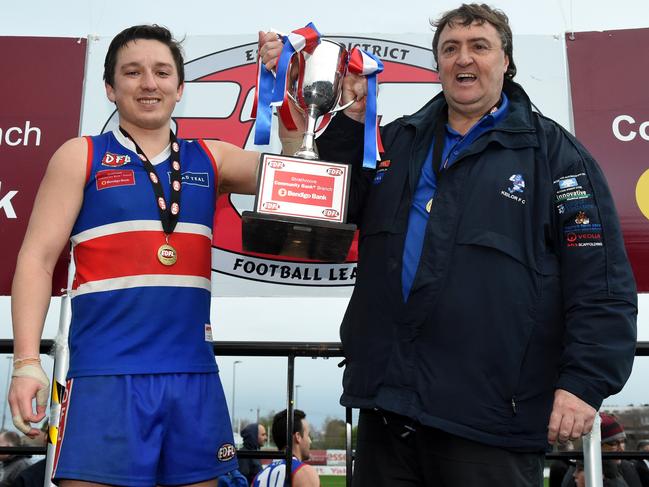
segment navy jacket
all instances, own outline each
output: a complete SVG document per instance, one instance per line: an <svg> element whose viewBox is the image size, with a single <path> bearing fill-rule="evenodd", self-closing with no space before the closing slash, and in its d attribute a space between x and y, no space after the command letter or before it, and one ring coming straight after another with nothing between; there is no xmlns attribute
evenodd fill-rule
<svg viewBox="0 0 649 487"><path fill-rule="evenodd" d="M509 112L500 124L476 140L438 180L419 265L407 304L401 294L401 261L411 198L432 137L436 118L447 106L442 93L413 115L396 120L381 130L385 150L377 171L361 170L363 126L340 114L318 140L321 159L354 163L349 218L360 226L359 258L356 284L340 330L346 361L341 402L345 406L386 409L451 433L488 444L527 451L546 449L547 426L556 387L572 392L597 409L604 398L620 390L631 372L636 340L637 295L613 202L602 172L585 148L558 124L532 111L528 97L520 86L507 80L503 89L510 99Z"/></svg>

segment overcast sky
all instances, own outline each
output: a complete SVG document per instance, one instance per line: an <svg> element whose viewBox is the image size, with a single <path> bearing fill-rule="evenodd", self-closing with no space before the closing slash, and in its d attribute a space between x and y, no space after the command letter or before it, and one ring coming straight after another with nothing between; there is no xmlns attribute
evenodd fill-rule
<svg viewBox="0 0 649 487"><path fill-rule="evenodd" d="M4 2L0 8L0 36L60 36L83 37L89 35L112 36L125 27L139 23L156 23L168 26L177 36L250 34L253 41L256 31L269 29L290 30L313 20L323 33L416 33L431 34L429 19L457 6L459 2L444 0L408 0L406 9L403 2L330 0L326 2L280 1L271 6L271 2L252 1L223 3L213 1L185 0L128 1L122 0L29 0L22 2ZM502 9L508 14L515 34L546 34L561 35L565 32L649 27L649 0L619 0L614 2L599 0L509 0L488 3ZM295 323L305 323L305 317L312 315L315 301L319 310L318 327L299 327L300 339L318 341L338 341L337 329L346 305L346 298L287 299L281 304L287 311L281 316L266 316L263 311L267 302L262 298L223 298L215 300L215 313L238 316L238 327L214 331L219 339L264 339L287 340L295 339ZM284 407L285 387L285 359L238 358L243 361L237 367L236 416L254 418L259 406L263 412ZM299 385L299 406L306 410L314 423L319 424L328 415L343 417L344 412L337 404L340 388L341 369L336 366L338 359L322 360L298 359L295 382ZM608 400L608 404L649 403L646 386L640 378L648 375L649 358L638 358L636 370L623 393ZM233 358L220 358L221 374L228 402L232 401ZM9 298L0 298L0 338L10 338ZM640 339L649 341L649 298L642 296L640 319ZM55 304L49 317L45 336L52 337L56 329L58 310ZM8 360L0 362L0 394L8 371Z"/></svg>
<svg viewBox="0 0 649 487"><path fill-rule="evenodd" d="M22 2L3 2L0 18L0 35L37 35L84 36L88 34L113 35L126 26L144 22L154 22L168 26L179 35L226 34L254 33L269 28L290 29L313 20L322 32L331 33L422 33L429 32L428 19L437 17L440 13L457 6L460 2L445 0L409 0L405 3L381 0L364 0L353 2L346 0L329 0L325 2L281 1L273 2L254 0L242 2L227 2L227 8L222 2L194 0L177 1L173 0L140 1L136 0L29 0ZM487 3L502 9L508 14L515 33L536 34L557 34L573 30L578 31L646 27L649 20L649 2L645 0L543 0L501 0Z"/></svg>

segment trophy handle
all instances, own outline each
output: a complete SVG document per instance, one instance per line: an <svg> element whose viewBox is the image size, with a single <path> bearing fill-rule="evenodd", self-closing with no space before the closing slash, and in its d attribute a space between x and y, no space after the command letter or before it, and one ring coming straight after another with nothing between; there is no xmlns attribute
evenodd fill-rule
<svg viewBox="0 0 649 487"><path fill-rule="evenodd" d="M356 98L354 98L354 99L347 103L343 106L341 106L331 111L331 113L336 113L340 111L342 111L349 107L353 104L359 100Z"/></svg>

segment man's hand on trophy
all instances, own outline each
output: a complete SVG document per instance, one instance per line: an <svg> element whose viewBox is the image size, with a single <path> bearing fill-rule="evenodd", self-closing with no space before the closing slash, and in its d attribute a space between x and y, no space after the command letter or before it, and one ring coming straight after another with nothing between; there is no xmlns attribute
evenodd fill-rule
<svg viewBox="0 0 649 487"><path fill-rule="evenodd" d="M277 33L273 32L267 32L259 31L258 36L258 48L259 56L267 69L272 70L276 67L279 58L283 48L283 44Z"/></svg>
<svg viewBox="0 0 649 487"><path fill-rule="evenodd" d="M361 123L365 122L365 116L367 96L367 78L353 73L347 72L343 84L343 88L341 100L341 106L355 99L353 104L343 111L349 117Z"/></svg>

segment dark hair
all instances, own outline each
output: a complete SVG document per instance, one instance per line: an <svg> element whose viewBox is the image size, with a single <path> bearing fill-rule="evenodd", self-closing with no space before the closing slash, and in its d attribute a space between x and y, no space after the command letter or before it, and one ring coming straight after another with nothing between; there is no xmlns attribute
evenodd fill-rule
<svg viewBox="0 0 649 487"><path fill-rule="evenodd" d="M508 70L505 73L505 79L513 79L517 72L513 57L513 38L507 15L502 11L491 7L485 4L463 4L458 8L449 11L444 14L436 21L430 23L436 29L432 44L435 61L439 64L437 52L440 34L446 26L453 27L458 24L462 26L467 27L476 22L481 25L487 22L495 28L500 36L502 47L509 60Z"/></svg>
<svg viewBox="0 0 649 487"><path fill-rule="evenodd" d="M287 410L285 409L274 416L271 431L273 440L279 450L286 449L287 416ZM298 409L294 409L293 414L293 433L298 433L303 434L304 430L302 420L307 416L304 412Z"/></svg>
<svg viewBox="0 0 649 487"><path fill-rule="evenodd" d="M105 58L103 80L111 86L114 86L115 69L119 50L130 42L140 39L155 40L161 42L169 48L173 57L179 79L179 87L184 81L184 63L182 49L180 43L174 39L171 33L167 28L155 24L151 25L138 25L127 28L114 37L109 47Z"/></svg>

